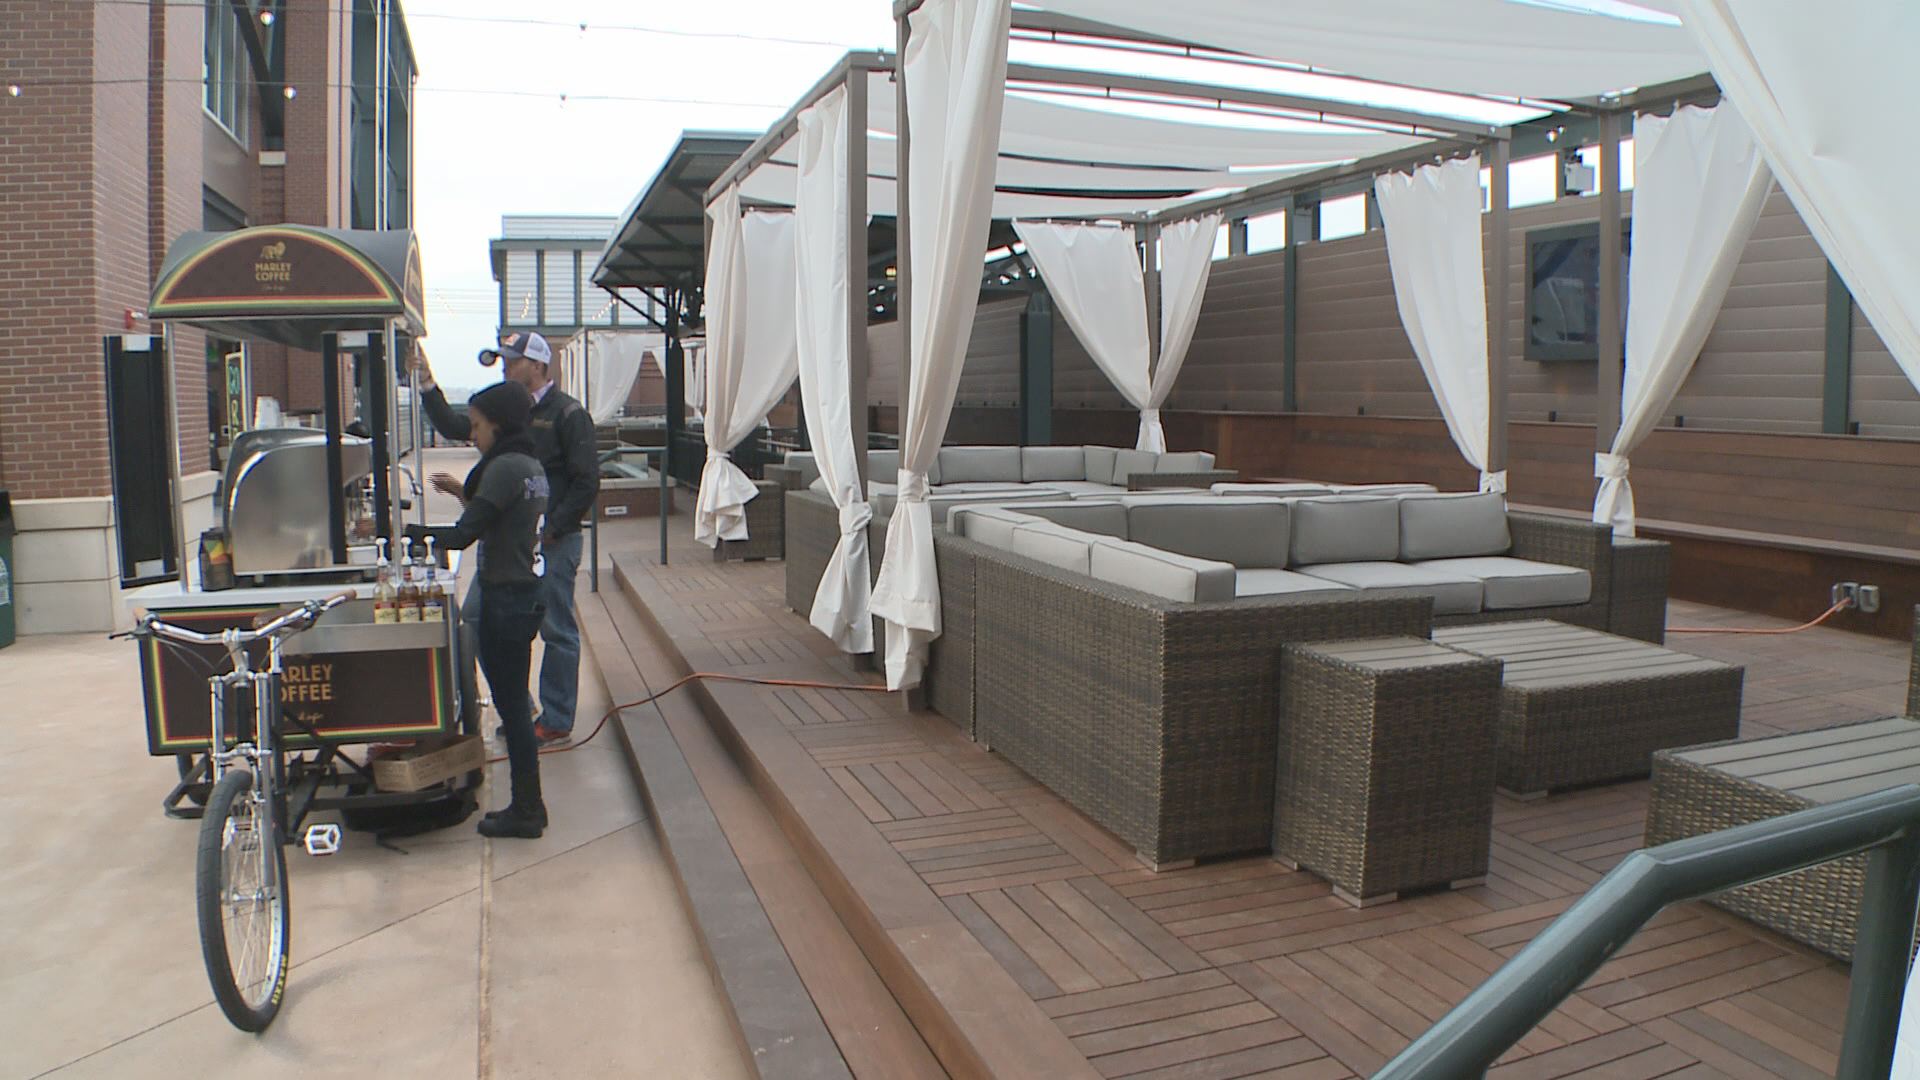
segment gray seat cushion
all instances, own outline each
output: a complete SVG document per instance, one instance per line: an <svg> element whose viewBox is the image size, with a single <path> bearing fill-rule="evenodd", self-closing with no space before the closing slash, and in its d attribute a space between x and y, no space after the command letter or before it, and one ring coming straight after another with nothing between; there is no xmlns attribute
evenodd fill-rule
<svg viewBox="0 0 1920 1080"><path fill-rule="evenodd" d="M1158 473L1187 473L1212 470L1214 458L1211 453L1202 452L1161 453L1156 461L1154 471Z"/></svg>
<svg viewBox="0 0 1920 1080"><path fill-rule="evenodd" d="M1124 488L1118 488L1108 483L1095 481L1056 481L1047 483L1048 487L1065 492L1071 497L1077 499L1085 497L1116 496L1124 493Z"/></svg>
<svg viewBox="0 0 1920 1080"><path fill-rule="evenodd" d="M1092 553L1093 576L1101 580L1172 600L1185 601L1225 601L1234 598L1235 569L1230 564L1193 558L1141 544L1114 539L1102 539L1095 543Z"/></svg>
<svg viewBox="0 0 1920 1080"><path fill-rule="evenodd" d="M1364 561L1360 562L1318 564L1302 567L1300 573L1346 584L1366 594L1387 593L1433 596L1435 615L1470 614L1482 610L1483 582L1466 574L1395 562Z"/></svg>
<svg viewBox="0 0 1920 1080"><path fill-rule="evenodd" d="M1122 449L1116 452L1113 474L1111 481L1114 485L1124 488L1128 485L1130 476L1135 473L1150 474L1154 472L1158 455L1145 451Z"/></svg>
<svg viewBox="0 0 1920 1080"><path fill-rule="evenodd" d="M1327 485L1299 483L1215 483L1209 488L1214 494L1228 495L1283 497L1310 497L1330 495L1334 492Z"/></svg>
<svg viewBox="0 0 1920 1080"><path fill-rule="evenodd" d="M1028 486L1018 482L996 481L971 481L955 483L945 483L933 486L932 494L978 493L983 492L1018 492L1027 490Z"/></svg>
<svg viewBox="0 0 1920 1080"><path fill-rule="evenodd" d="M1013 549L1015 553L1053 566L1083 574L1090 574L1091 551L1096 539L1094 535L1044 521L1034 521L1016 527L1013 536Z"/></svg>
<svg viewBox="0 0 1920 1080"><path fill-rule="evenodd" d="M1291 564L1298 566L1326 563L1390 562L1399 558L1399 508L1397 500L1342 497L1298 499L1292 503Z"/></svg>
<svg viewBox="0 0 1920 1080"><path fill-rule="evenodd" d="M1019 504L1019 513L1051 521L1057 524L1087 532L1123 539L1128 539L1128 510L1115 502L1084 500L1070 501L1041 501Z"/></svg>
<svg viewBox="0 0 1920 1080"><path fill-rule="evenodd" d="M1483 581L1483 608L1488 611L1581 605L1591 600L1591 578L1587 571L1579 568L1500 556L1444 559L1414 563L1410 565L1446 573L1475 577Z"/></svg>
<svg viewBox="0 0 1920 1080"><path fill-rule="evenodd" d="M1194 557L1230 563L1238 568L1283 568L1287 565L1289 516L1288 507L1276 500L1230 499L1207 495L1184 499L1139 500L1126 507L1130 540Z"/></svg>
<svg viewBox="0 0 1920 1080"><path fill-rule="evenodd" d="M1469 557L1504 555L1511 549L1505 497L1499 493L1410 495L1400 499L1400 536L1401 558L1411 562Z"/></svg>
<svg viewBox="0 0 1920 1080"><path fill-rule="evenodd" d="M1014 529L1037 519L997 505L955 507L948 516L947 527L955 534L1001 550L1012 550Z"/></svg>
<svg viewBox="0 0 1920 1080"><path fill-rule="evenodd" d="M1422 483L1380 483L1378 484L1338 484L1332 486L1336 494L1382 496L1433 493L1439 491L1434 485Z"/></svg>
<svg viewBox="0 0 1920 1080"><path fill-rule="evenodd" d="M1085 449L1077 446L1029 446L1021 449L1021 479L1025 482L1084 481L1086 472Z"/></svg>
<svg viewBox="0 0 1920 1080"><path fill-rule="evenodd" d="M1352 587L1324 578L1315 577L1306 573L1277 569L1240 569L1236 576L1236 593L1238 597L1281 595L1306 599L1350 597L1356 595Z"/></svg>
<svg viewBox="0 0 1920 1080"><path fill-rule="evenodd" d="M1104 485L1111 484L1115 459L1118 451L1114 448L1108 447L1087 446L1083 448L1085 459L1084 479L1089 482L1095 482Z"/></svg>
<svg viewBox="0 0 1920 1080"><path fill-rule="evenodd" d="M1021 448L1014 446L954 447L942 447L938 455L942 485L981 482L1022 483Z"/></svg>

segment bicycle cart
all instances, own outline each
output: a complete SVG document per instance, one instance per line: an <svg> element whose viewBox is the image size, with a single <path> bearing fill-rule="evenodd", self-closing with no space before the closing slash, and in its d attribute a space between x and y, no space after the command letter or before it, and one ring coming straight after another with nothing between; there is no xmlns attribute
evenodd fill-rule
<svg viewBox="0 0 1920 1080"><path fill-rule="evenodd" d="M441 621L377 622L369 599L347 599L343 589L372 595L376 545L398 540L409 508L424 522L418 408L403 427L398 404L411 340L424 336L419 250L410 233L272 225L221 233L187 233L172 245L148 307L165 340L157 355L171 366L176 322L197 326L226 339L289 346L294 363L317 363L323 392L320 428L276 427L241 432L232 441L197 558L189 560L179 456L171 454L172 535L167 545L169 579L124 594L136 625L150 754L176 759L178 780L163 802L168 814L201 819L200 890L203 949L217 999L234 1025L256 1032L272 1021L284 983L289 934L284 845L298 842L316 856L339 850L342 817L428 803L471 809L484 765L472 647L450 594ZM378 759L368 744L413 743L411 757Z"/></svg>

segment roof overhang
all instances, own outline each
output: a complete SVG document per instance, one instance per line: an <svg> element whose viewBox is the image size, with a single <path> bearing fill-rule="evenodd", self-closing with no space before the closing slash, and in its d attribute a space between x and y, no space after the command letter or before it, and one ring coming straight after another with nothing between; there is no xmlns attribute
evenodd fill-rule
<svg viewBox="0 0 1920 1080"><path fill-rule="evenodd" d="M608 289L631 288L656 290L697 288L704 276L704 196L707 189L754 141L752 134L692 131L683 134L658 172L627 208L614 234L602 249L591 276L592 283Z"/></svg>

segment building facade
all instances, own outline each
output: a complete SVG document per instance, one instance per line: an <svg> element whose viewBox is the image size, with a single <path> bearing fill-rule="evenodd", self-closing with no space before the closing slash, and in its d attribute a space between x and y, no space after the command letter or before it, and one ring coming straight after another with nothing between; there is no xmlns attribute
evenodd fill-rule
<svg viewBox="0 0 1920 1080"><path fill-rule="evenodd" d="M413 54L396 0L272 0L107 4L0 0L0 65L7 83L0 113L0 314L15 362L0 368L0 488L10 492L19 529L13 578L20 629L25 633L105 630L123 621L121 589L174 576L170 495L184 502L188 546L213 519L213 495L224 446L250 423L259 397L296 417L321 409L319 358L272 346L250 346L180 327L169 338L144 318L145 305L168 248L183 232L288 222L340 228L410 226ZM156 493L151 477L165 474L163 448L180 456L181 491Z"/></svg>

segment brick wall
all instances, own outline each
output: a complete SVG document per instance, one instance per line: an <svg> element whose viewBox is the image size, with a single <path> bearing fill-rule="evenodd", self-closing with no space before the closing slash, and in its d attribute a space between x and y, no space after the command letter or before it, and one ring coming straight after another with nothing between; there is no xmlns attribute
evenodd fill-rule
<svg viewBox="0 0 1920 1080"><path fill-rule="evenodd" d="M147 210L148 258L147 292L158 275L166 250L182 233L200 229L203 223L203 122L201 116L202 87L197 81L203 65L204 8L158 3L149 9ZM182 476L208 469L209 425L206 368L206 335L197 329L177 326L173 340L174 392L179 411L179 448Z"/></svg>

